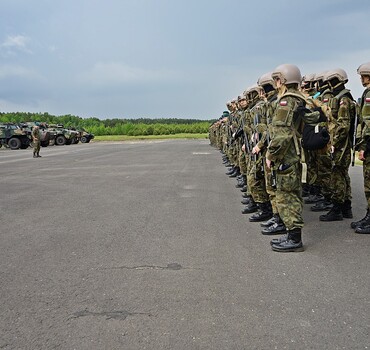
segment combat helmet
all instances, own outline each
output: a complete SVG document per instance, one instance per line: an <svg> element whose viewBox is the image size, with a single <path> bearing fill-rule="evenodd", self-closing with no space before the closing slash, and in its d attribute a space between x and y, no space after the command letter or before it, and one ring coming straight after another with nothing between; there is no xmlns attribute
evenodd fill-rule
<svg viewBox="0 0 370 350"><path fill-rule="evenodd" d="M357 72L360 75L366 75L370 76L370 62L368 62L363 64L358 67Z"/></svg>
<svg viewBox="0 0 370 350"><path fill-rule="evenodd" d="M311 74L307 74L302 77L301 87L304 89L309 91L315 89L315 83L317 82L316 75L317 74L312 73Z"/></svg>
<svg viewBox="0 0 370 350"><path fill-rule="evenodd" d="M275 69L272 74L272 78L274 79L279 78L282 84L286 85L289 84L301 84L302 78L301 72L297 66L292 64L282 64L275 68Z"/></svg>
<svg viewBox="0 0 370 350"><path fill-rule="evenodd" d="M333 80L336 78L339 82L344 84L348 82L348 78L347 74L344 70L340 68L336 68L328 71L324 73L323 78L323 80L324 82Z"/></svg>
<svg viewBox="0 0 370 350"><path fill-rule="evenodd" d="M260 94L262 91L263 90L262 87L256 84L246 89L246 91L244 92L248 98L248 100L252 102L252 103L256 101L260 96Z"/></svg>
<svg viewBox="0 0 370 350"><path fill-rule="evenodd" d="M269 72L264 74L258 79L257 84L262 87L263 91L264 89L265 94L268 94L276 89L276 85L275 82L272 77L272 72Z"/></svg>

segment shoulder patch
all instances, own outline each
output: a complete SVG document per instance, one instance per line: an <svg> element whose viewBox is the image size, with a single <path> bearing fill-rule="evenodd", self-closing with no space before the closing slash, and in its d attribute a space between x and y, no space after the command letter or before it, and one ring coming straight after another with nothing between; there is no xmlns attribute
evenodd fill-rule
<svg viewBox="0 0 370 350"><path fill-rule="evenodd" d="M370 103L370 96L369 98L365 98L365 103Z"/></svg>
<svg viewBox="0 0 370 350"><path fill-rule="evenodd" d="M340 102L340 105L343 105L344 103L344 101L342 99Z"/></svg>
<svg viewBox="0 0 370 350"><path fill-rule="evenodd" d="M329 100L330 99L327 98L323 99L323 103L327 103Z"/></svg>
<svg viewBox="0 0 370 350"><path fill-rule="evenodd" d="M281 101L280 102L280 106L287 106L288 102L285 100Z"/></svg>

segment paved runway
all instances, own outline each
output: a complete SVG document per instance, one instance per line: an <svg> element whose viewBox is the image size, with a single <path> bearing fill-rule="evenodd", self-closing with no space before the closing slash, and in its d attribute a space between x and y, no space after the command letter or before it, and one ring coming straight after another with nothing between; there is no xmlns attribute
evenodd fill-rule
<svg viewBox="0 0 370 350"><path fill-rule="evenodd" d="M41 148L42 158L32 159L32 149L15 151L0 149L0 297L1 307L0 330L0 349L151 349L185 350L194 349L370 349L370 283L369 254L370 236L354 234L349 225L351 220L333 223L318 223L318 213L311 213L305 205L304 253L281 254L271 251L268 237L261 235L259 225L248 222L248 215L241 215L241 192L235 188L236 181L226 176L219 152L210 146L207 140L176 140L170 141L127 143L99 143ZM355 220L365 215L365 201L362 188L361 167L355 167L351 171Z"/></svg>

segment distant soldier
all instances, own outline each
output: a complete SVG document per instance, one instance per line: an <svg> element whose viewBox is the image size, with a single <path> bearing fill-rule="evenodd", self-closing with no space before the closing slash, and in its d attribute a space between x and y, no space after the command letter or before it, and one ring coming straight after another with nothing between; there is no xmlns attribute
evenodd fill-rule
<svg viewBox="0 0 370 350"><path fill-rule="evenodd" d="M32 130L32 133L31 133L33 141L33 158L37 158L42 156L39 155L40 149L41 137L41 133L38 125L35 125Z"/></svg>
<svg viewBox="0 0 370 350"><path fill-rule="evenodd" d="M360 75L362 84L365 89L359 102L360 132L361 132L360 139L356 148L359 152L359 160L363 162L364 191L367 202L367 209L365 217L358 221L351 223L351 227L355 230L356 233L365 234L370 234L370 156L370 61L360 66L357 71Z"/></svg>

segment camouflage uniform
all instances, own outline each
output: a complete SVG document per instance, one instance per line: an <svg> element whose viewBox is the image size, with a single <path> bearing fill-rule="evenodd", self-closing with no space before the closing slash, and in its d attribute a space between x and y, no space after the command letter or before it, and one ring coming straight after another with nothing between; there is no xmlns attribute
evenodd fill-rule
<svg viewBox="0 0 370 350"><path fill-rule="evenodd" d="M331 199L333 203L333 207L327 214L319 216L321 221L333 221L342 220L343 217L352 218L351 203L351 186L349 174L349 168L351 161L351 153L352 141L350 135L351 119L354 118L356 108L348 89L343 89L332 94L333 95L326 94L325 99L328 97L328 124L330 136L329 149L334 148L334 151L330 153L330 156L332 164L330 178L330 185Z"/></svg>
<svg viewBox="0 0 370 350"><path fill-rule="evenodd" d="M38 127L34 127L31 134L33 139L33 157L40 157L39 153L40 151L41 137L41 133Z"/></svg>
<svg viewBox="0 0 370 350"><path fill-rule="evenodd" d="M276 199L276 205L281 218L285 225L288 231L296 229L301 229L303 226L302 209L303 210L301 182L300 146L298 139L298 134L301 129L301 118L294 118L297 107L301 104L304 97L295 89L288 89L287 93L280 97L277 102L277 106L272 121L273 137L268 147L267 158L272 162L276 168L276 180L277 184Z"/></svg>

